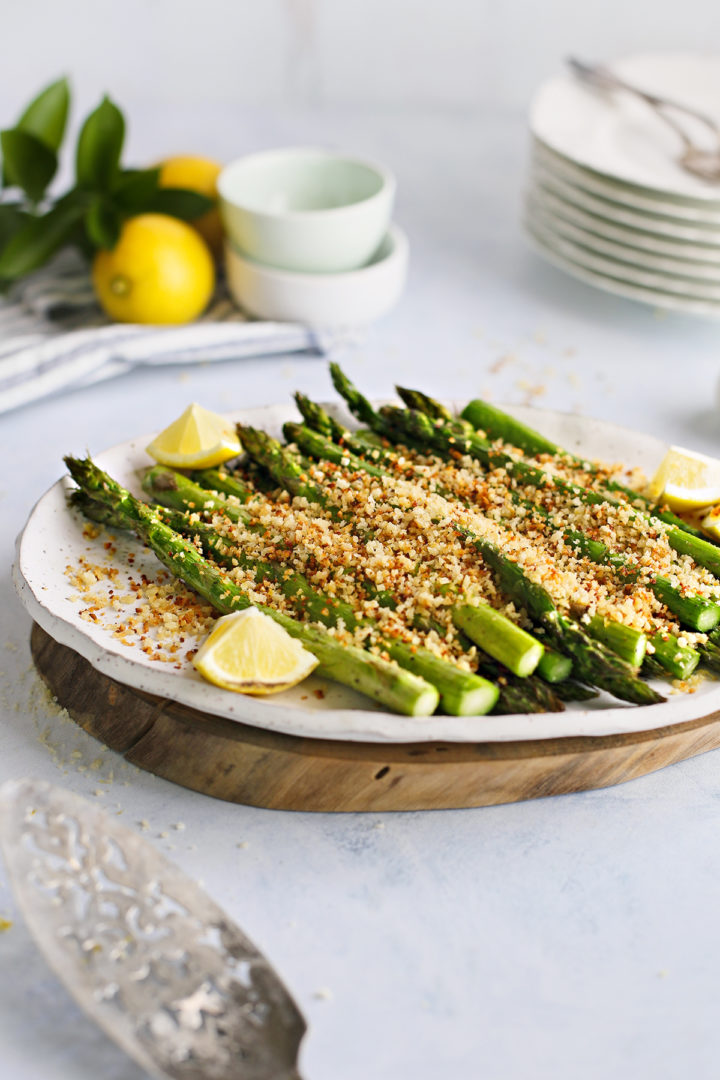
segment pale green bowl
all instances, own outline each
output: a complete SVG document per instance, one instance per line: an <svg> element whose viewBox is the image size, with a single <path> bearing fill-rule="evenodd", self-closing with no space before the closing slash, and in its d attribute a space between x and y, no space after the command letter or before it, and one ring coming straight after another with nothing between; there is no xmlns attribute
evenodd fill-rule
<svg viewBox="0 0 720 1080"><path fill-rule="evenodd" d="M326 273L349 271L362 266L375 254L387 231L391 218L396 184L393 175L376 165L326 150L293 148L253 154L235 161L223 169L218 180L220 211L228 237L245 256L269 266L292 271Z"/></svg>

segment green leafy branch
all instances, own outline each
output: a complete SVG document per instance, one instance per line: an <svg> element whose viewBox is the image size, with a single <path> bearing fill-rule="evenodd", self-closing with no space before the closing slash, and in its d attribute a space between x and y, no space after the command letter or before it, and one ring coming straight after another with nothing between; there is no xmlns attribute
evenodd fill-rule
<svg viewBox="0 0 720 1080"><path fill-rule="evenodd" d="M0 150L2 154L2 193L0 197L0 283L8 284L39 268L64 246L74 246L90 257L97 249L112 249L118 240L125 219L146 212L162 213L191 222L213 207L213 200L187 189L159 187L160 169L122 168L121 161L126 126L122 111L106 95L85 120L79 133L75 153L75 185L57 199L48 196L48 188L57 171L61 146L66 132L71 96L66 77L51 84L29 103L14 127L0 131Z"/></svg>

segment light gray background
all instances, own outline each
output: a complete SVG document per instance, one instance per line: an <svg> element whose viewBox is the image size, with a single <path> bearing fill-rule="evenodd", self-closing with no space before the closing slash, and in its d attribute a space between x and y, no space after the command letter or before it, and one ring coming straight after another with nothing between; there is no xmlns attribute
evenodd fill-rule
<svg viewBox="0 0 720 1080"><path fill-rule="evenodd" d="M35 499L60 475L62 453L95 450L164 425L193 399L218 410L286 398L296 386L319 398L330 394L325 364L317 359L282 359L143 373L18 412L0 419L0 776L41 775L101 801L133 828L145 819L149 837L205 885L277 964L311 1024L301 1063L306 1080L565 1080L715 1078L720 1052L717 1006L720 888L720 754L709 754L634 783L599 792L477 811L344 816L280 814L217 803L132 770L69 723L45 697L28 659L29 622L11 591L12 544ZM407 294L396 312L375 327L347 367L370 395L386 395L399 380L451 397L487 393L498 401L525 401L600 416L712 453L720 453L720 423L714 404L720 327L668 316L595 292L539 262L528 250L518 226L525 148L524 108L529 90L570 49L602 57L646 47L702 46L718 37L719 12L705 4L499 4L463 2L216 2L26 3L3 11L0 105L8 116L44 81L64 69L73 73L83 108L107 87L130 112L132 157L145 162L172 150L207 150L226 160L253 147L301 143L339 145L378 157L394 168L399 178L398 217L412 239L412 270ZM77 1013L34 951L0 870L0 912L14 923L0 938L0 1073L4 1080L139 1080L140 1074Z"/></svg>
<svg viewBox="0 0 720 1080"><path fill-rule="evenodd" d="M467 109L482 106L522 108L534 86L571 50L590 58L607 58L634 51L709 48L720 35L720 9L704 0L678 4L609 0L605 3L578 4L568 0L504 0L278 0L94 0L27 0L4 4L0 100L10 107L54 74L70 72L84 100L108 89L122 102L144 105L151 101L178 104L211 103L326 107L332 105Z"/></svg>

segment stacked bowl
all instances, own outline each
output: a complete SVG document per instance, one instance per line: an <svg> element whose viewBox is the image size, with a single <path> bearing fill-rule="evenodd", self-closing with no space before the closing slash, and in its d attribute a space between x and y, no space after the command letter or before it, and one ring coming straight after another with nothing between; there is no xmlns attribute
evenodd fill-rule
<svg viewBox="0 0 720 1080"><path fill-rule="evenodd" d="M654 109L628 92L594 89L569 73L552 78L540 88L532 104L530 122L532 137L531 164L525 207L525 227L537 251L560 268L600 288L659 307L720 318L720 182L711 182L686 171L680 161L684 143ZM701 112L720 125L720 58L682 54L635 56L612 65L612 70L628 83ZM720 147L710 128L679 112L672 118L683 125L691 139L711 151Z"/></svg>
<svg viewBox="0 0 720 1080"><path fill-rule="evenodd" d="M406 278L408 246L404 233L391 222L396 182L389 172L376 164L324 150L296 148L249 155L229 165L221 172L218 183L220 209L226 234L226 267L230 292L247 313L264 319L296 321L319 328L365 325L385 313L398 300Z"/></svg>

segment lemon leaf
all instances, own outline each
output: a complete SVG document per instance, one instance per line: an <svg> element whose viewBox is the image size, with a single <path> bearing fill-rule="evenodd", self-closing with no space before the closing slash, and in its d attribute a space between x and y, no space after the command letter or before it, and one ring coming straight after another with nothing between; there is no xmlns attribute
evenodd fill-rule
<svg viewBox="0 0 720 1080"><path fill-rule="evenodd" d="M4 130L0 134L0 143L2 150L4 171L9 185L21 188L33 202L38 202L42 197L57 168L57 154L36 135L18 128Z"/></svg>
<svg viewBox="0 0 720 1080"><path fill-rule="evenodd" d="M113 187L113 200L124 212L139 213L149 209L156 193L159 182L160 171L159 167L145 170L124 170L117 179Z"/></svg>
<svg viewBox="0 0 720 1080"><path fill-rule="evenodd" d="M59 151L65 132L70 102L70 91L68 80L64 77L48 85L29 103L17 123L16 128L35 136L53 151Z"/></svg>
<svg viewBox="0 0 720 1080"><path fill-rule="evenodd" d="M88 238L93 246L110 250L115 246L119 238L122 222L121 216L117 209L106 201L102 196L98 196L92 202L85 217L85 227Z"/></svg>
<svg viewBox="0 0 720 1080"><path fill-rule="evenodd" d="M77 183L81 186L100 191L108 191L116 178L125 134L125 122L121 111L108 97L104 97L100 104L85 120L78 139L76 154L76 171Z"/></svg>
<svg viewBox="0 0 720 1080"><path fill-rule="evenodd" d="M148 209L158 213L163 213L187 221L192 221L201 216L213 208L215 204L213 200L197 192L187 189L166 187L158 189L154 196Z"/></svg>
<svg viewBox="0 0 720 1080"><path fill-rule="evenodd" d="M23 226L14 233L0 254L0 279L11 280L22 276L40 267L71 237L83 214L82 207L70 204L56 207L45 216L28 218Z"/></svg>

